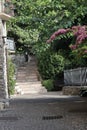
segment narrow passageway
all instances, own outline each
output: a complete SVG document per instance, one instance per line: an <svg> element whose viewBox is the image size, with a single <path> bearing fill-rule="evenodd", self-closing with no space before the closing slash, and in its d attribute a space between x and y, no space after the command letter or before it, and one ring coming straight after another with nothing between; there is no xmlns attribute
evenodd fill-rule
<svg viewBox="0 0 87 130"><path fill-rule="evenodd" d="M46 92L42 86L41 83L41 81L39 81L37 74L38 73L37 68L36 62L34 58L35 57L31 57L31 61L25 63L20 66L19 66L17 78L17 84L20 88L23 93L21 96L21 93L16 96L17 97L12 97L10 100L10 108L7 110L3 112L0 112L0 126L1 126L0 130L10 130L55 130L86 130L87 128L87 100L85 100L78 96L66 96L59 92Z"/></svg>
<svg viewBox="0 0 87 130"><path fill-rule="evenodd" d="M15 97L10 98L10 108L4 111L0 112L0 130L25 130L86 130L87 128L87 99L77 96L66 96L59 92L49 92L47 93L42 86L41 83L38 78L37 73L37 66L34 57L31 57L31 61L29 63L27 62L21 65L18 70L17 81L17 85L19 86L23 93L23 95L20 95L21 93Z"/></svg>
<svg viewBox="0 0 87 130"><path fill-rule="evenodd" d="M39 78L38 70L35 56L31 56L31 60L29 62L25 62L18 67L17 78L16 85L15 89L16 87L16 93L21 94L30 94L39 93L43 93L47 92L45 88L43 87Z"/></svg>
<svg viewBox="0 0 87 130"><path fill-rule="evenodd" d="M28 99L18 99L18 98L10 100L10 108L6 110L2 111L0 111L0 130L87 130L87 101L84 100L79 97L73 97L73 98L68 96L67 98L63 98L47 99L31 99L33 100L26 98Z"/></svg>

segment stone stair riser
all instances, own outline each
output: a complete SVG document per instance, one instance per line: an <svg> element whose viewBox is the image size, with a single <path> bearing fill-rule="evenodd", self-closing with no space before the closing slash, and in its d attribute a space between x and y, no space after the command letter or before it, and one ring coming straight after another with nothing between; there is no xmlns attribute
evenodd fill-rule
<svg viewBox="0 0 87 130"><path fill-rule="evenodd" d="M42 86L41 81L38 80L38 71L35 59L31 58L32 60L31 59L29 63L23 63L23 65L19 66L17 76L17 81L15 89L16 93L24 94L37 93L43 93L48 91Z"/></svg>

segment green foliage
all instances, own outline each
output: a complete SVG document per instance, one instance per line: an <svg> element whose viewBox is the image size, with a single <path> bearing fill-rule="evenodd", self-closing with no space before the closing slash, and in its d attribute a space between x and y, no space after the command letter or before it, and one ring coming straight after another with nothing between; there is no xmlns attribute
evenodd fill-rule
<svg viewBox="0 0 87 130"><path fill-rule="evenodd" d="M48 49L50 48L50 45L48 44L44 44L48 39L52 33L61 28L69 28L73 26L74 25L83 25L83 24L87 25L87 4L86 0L58 0L23 0L25 1L17 0L12 0L15 6L15 18L11 20L8 24L8 36L10 37L14 37L14 39L16 43L17 48L18 48L23 51L25 45L26 46L33 47L33 53L35 53L37 55L38 59L39 69L41 73L43 78L48 78L55 75L55 71L58 73L57 69L53 69L54 67L52 66L55 66L53 62L54 62L52 54L53 53L52 50ZM67 38L71 38L73 34L69 33L65 36L65 35L59 37L58 40L58 44L61 44L61 39L67 40ZM70 67L73 65L74 61L72 57L72 60L67 58L65 68ZM62 52L65 48L66 51L65 56L67 52L67 47L63 48L65 47L62 45L61 46ZM70 42L66 41L68 42L64 44L66 44L70 45ZM56 63L57 58L54 58ZM62 59L64 58L60 58L58 59ZM67 53L70 55L72 54Z"/></svg>
<svg viewBox="0 0 87 130"><path fill-rule="evenodd" d="M77 68L77 67L86 67L87 66L87 56L86 55L81 55L81 52L79 54L78 51L74 51L70 54L71 55L71 59L73 59L71 60L71 66L72 66L72 68ZM83 50L82 53L83 53ZM80 50L81 51L81 50Z"/></svg>
<svg viewBox="0 0 87 130"><path fill-rule="evenodd" d="M62 72L64 68L64 58L60 55L56 54L58 53L53 53L51 49L52 48L48 48L46 49L45 47L45 51L43 48L42 51L40 47L39 49L40 49L38 56L37 54L38 62L39 71L43 79L49 79L53 78L58 74Z"/></svg>
<svg viewBox="0 0 87 130"><path fill-rule="evenodd" d="M86 21L87 9L87 4L86 0L67 0L63 1L63 0L58 1L54 0L38 0L34 1L28 0L21 1L17 0L12 0L15 6L15 18L9 22L8 29L8 35L10 36L14 36L15 40L18 43L27 44L43 41L41 42L45 42L52 33L56 30L60 28L67 28L72 26L73 25L82 24L83 22L87 23ZM31 35L33 36L30 36Z"/></svg>
<svg viewBox="0 0 87 130"><path fill-rule="evenodd" d="M42 81L42 85L46 87L45 88L48 90L46 91L52 91L54 87L54 84L52 79L47 79L49 80L44 80Z"/></svg>
<svg viewBox="0 0 87 130"><path fill-rule="evenodd" d="M9 90L9 94L13 95L15 90L15 81L14 77L15 71L15 67L11 60L9 58L8 63L8 84Z"/></svg>
<svg viewBox="0 0 87 130"><path fill-rule="evenodd" d="M48 51L49 52L51 45L49 44L45 44L47 43L39 42L41 43L37 43L37 44L33 46L32 50L33 52L37 57L38 58L42 57L40 56L42 55L44 55L42 54Z"/></svg>

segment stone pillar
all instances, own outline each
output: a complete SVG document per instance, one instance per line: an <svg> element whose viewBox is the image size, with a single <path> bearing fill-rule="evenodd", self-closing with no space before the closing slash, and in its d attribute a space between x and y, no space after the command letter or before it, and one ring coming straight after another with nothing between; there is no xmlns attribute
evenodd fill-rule
<svg viewBox="0 0 87 130"><path fill-rule="evenodd" d="M5 45L6 41L6 37L5 39L7 33L6 32L6 21L4 21L9 19L9 15L6 15L4 12L2 15L2 13L4 10L4 4L5 0L0 0L0 14L1 12L0 19L0 109L2 109L3 103L5 107L6 104L9 105L8 100L8 93L7 78L7 64L6 60L7 62L6 57L7 57L6 54L6 43Z"/></svg>
<svg viewBox="0 0 87 130"><path fill-rule="evenodd" d="M8 98L8 94L7 81L7 76L6 63L6 55L5 48L5 44L4 41L5 43L3 36L6 35L6 25L4 24L7 24L0 19L0 100L7 99Z"/></svg>

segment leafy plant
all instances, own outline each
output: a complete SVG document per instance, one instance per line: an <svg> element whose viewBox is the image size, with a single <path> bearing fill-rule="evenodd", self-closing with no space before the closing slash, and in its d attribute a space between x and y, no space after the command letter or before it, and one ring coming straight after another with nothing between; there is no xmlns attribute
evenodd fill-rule
<svg viewBox="0 0 87 130"><path fill-rule="evenodd" d="M60 37L61 35L65 35L66 37L67 33L71 33L73 37L73 41L74 43L70 45L70 47L72 51L70 55L74 56L73 57L73 60L70 60L73 62L69 63L68 61L68 64L65 64L65 68L70 64L71 67L71 64L75 65L75 67L79 67L87 65L86 64L86 60L84 59L87 59L87 27L86 25L82 26L78 25L80 26L73 26L72 28L64 29L59 29L55 32L53 33L49 39L48 41L47 39L47 43L49 43L53 41L53 39L54 41L56 37ZM66 60L69 61L69 60L70 59Z"/></svg>
<svg viewBox="0 0 87 130"><path fill-rule="evenodd" d="M58 53L51 52L53 51L49 48L45 50L41 50L43 51L39 52L38 59L38 63L39 71L43 79L49 79L53 78L58 74L62 72L64 68L64 60L63 56L56 54Z"/></svg>
<svg viewBox="0 0 87 130"><path fill-rule="evenodd" d="M74 45L70 45L70 48L73 50L78 51L76 52L80 54L81 52L81 55L85 55L83 54L87 53L87 45L86 47L87 42L83 42L87 39L87 26L83 25L85 26L73 26L72 28L64 29L59 29L55 32L53 33L49 39L48 41L47 39L47 43L49 43L53 41L56 37L60 37L60 36L68 34L66 33L71 33L73 37L74 36L75 37L75 41Z"/></svg>
<svg viewBox="0 0 87 130"><path fill-rule="evenodd" d="M67 39L72 37L72 33L71 32L67 32L69 31L68 28L70 28L74 25L87 25L87 4L86 0L65 0L67 1L59 0L61 1L53 0L35 0L37 1L26 0L22 1L18 0L12 0L12 1L15 6L15 18L10 21L8 25L8 37L14 37L15 43L17 43L16 46L17 49L23 52L25 47L25 46L31 48L34 46L33 49L33 53L37 55L38 61L39 71L40 71L43 78L47 79L55 77L56 73L61 73L58 71L62 70L61 71L63 70L63 58L64 60L63 56L60 55L59 61L62 61L62 63L60 62L61 65L57 64L55 69L55 67L54 62L58 62L57 57L56 55L55 61L53 59L53 52L55 56L55 54L56 53L49 49L50 45L48 44L42 44L45 43L47 41L48 37L52 35L53 32L55 32L55 36L54 34L49 40L53 40L53 39L60 34L63 34L58 37L57 37L58 41L57 43L61 43L61 38L62 39L64 39L64 43L65 43L65 39L68 40ZM81 43L81 46L75 51L74 49L74 54L78 53L81 48L83 52L87 53L87 42L83 48ZM71 60L67 58L65 68L68 68L75 63L76 60L73 57L73 61L69 61ZM61 48L63 52L64 48L67 52L69 49L67 46L71 44L71 40L69 43L67 40L66 47L66 48L61 44ZM71 48L75 48L77 46L71 46ZM58 70L57 67L62 68ZM67 42L68 43L70 44L67 45ZM59 30L59 29L61 29L63 30ZM59 50L55 51L58 52L58 51ZM67 57L66 55L65 59ZM58 66L62 66L62 67L60 67ZM55 30L57 30L58 28L58 31ZM67 33L66 35L64 34ZM85 48L85 52L84 50Z"/></svg>
<svg viewBox="0 0 87 130"><path fill-rule="evenodd" d="M51 79L47 79L49 80L44 80L42 81L42 85L46 87L45 88L48 90L46 91L52 91L54 87L53 80Z"/></svg>
<svg viewBox="0 0 87 130"><path fill-rule="evenodd" d="M68 0L64 1L62 0L58 1L54 0L38 0L34 1L28 0L21 1L17 0L12 0L13 3L15 7L15 18L11 20L8 25L8 36L10 37L14 37L16 43L20 43L16 46L19 47L18 45L23 46L21 45L28 44L38 42L40 41L45 42L50 35L58 28L66 28L66 29L74 25L76 25L81 24L85 22L86 25L87 21L86 19L87 13L87 7L86 0L77 0L79 1L73 0ZM61 37L63 37L62 35Z"/></svg>
<svg viewBox="0 0 87 130"><path fill-rule="evenodd" d="M13 95L15 90L15 82L16 82L14 78L15 72L15 67L10 58L8 61L8 80L9 94L12 95Z"/></svg>

